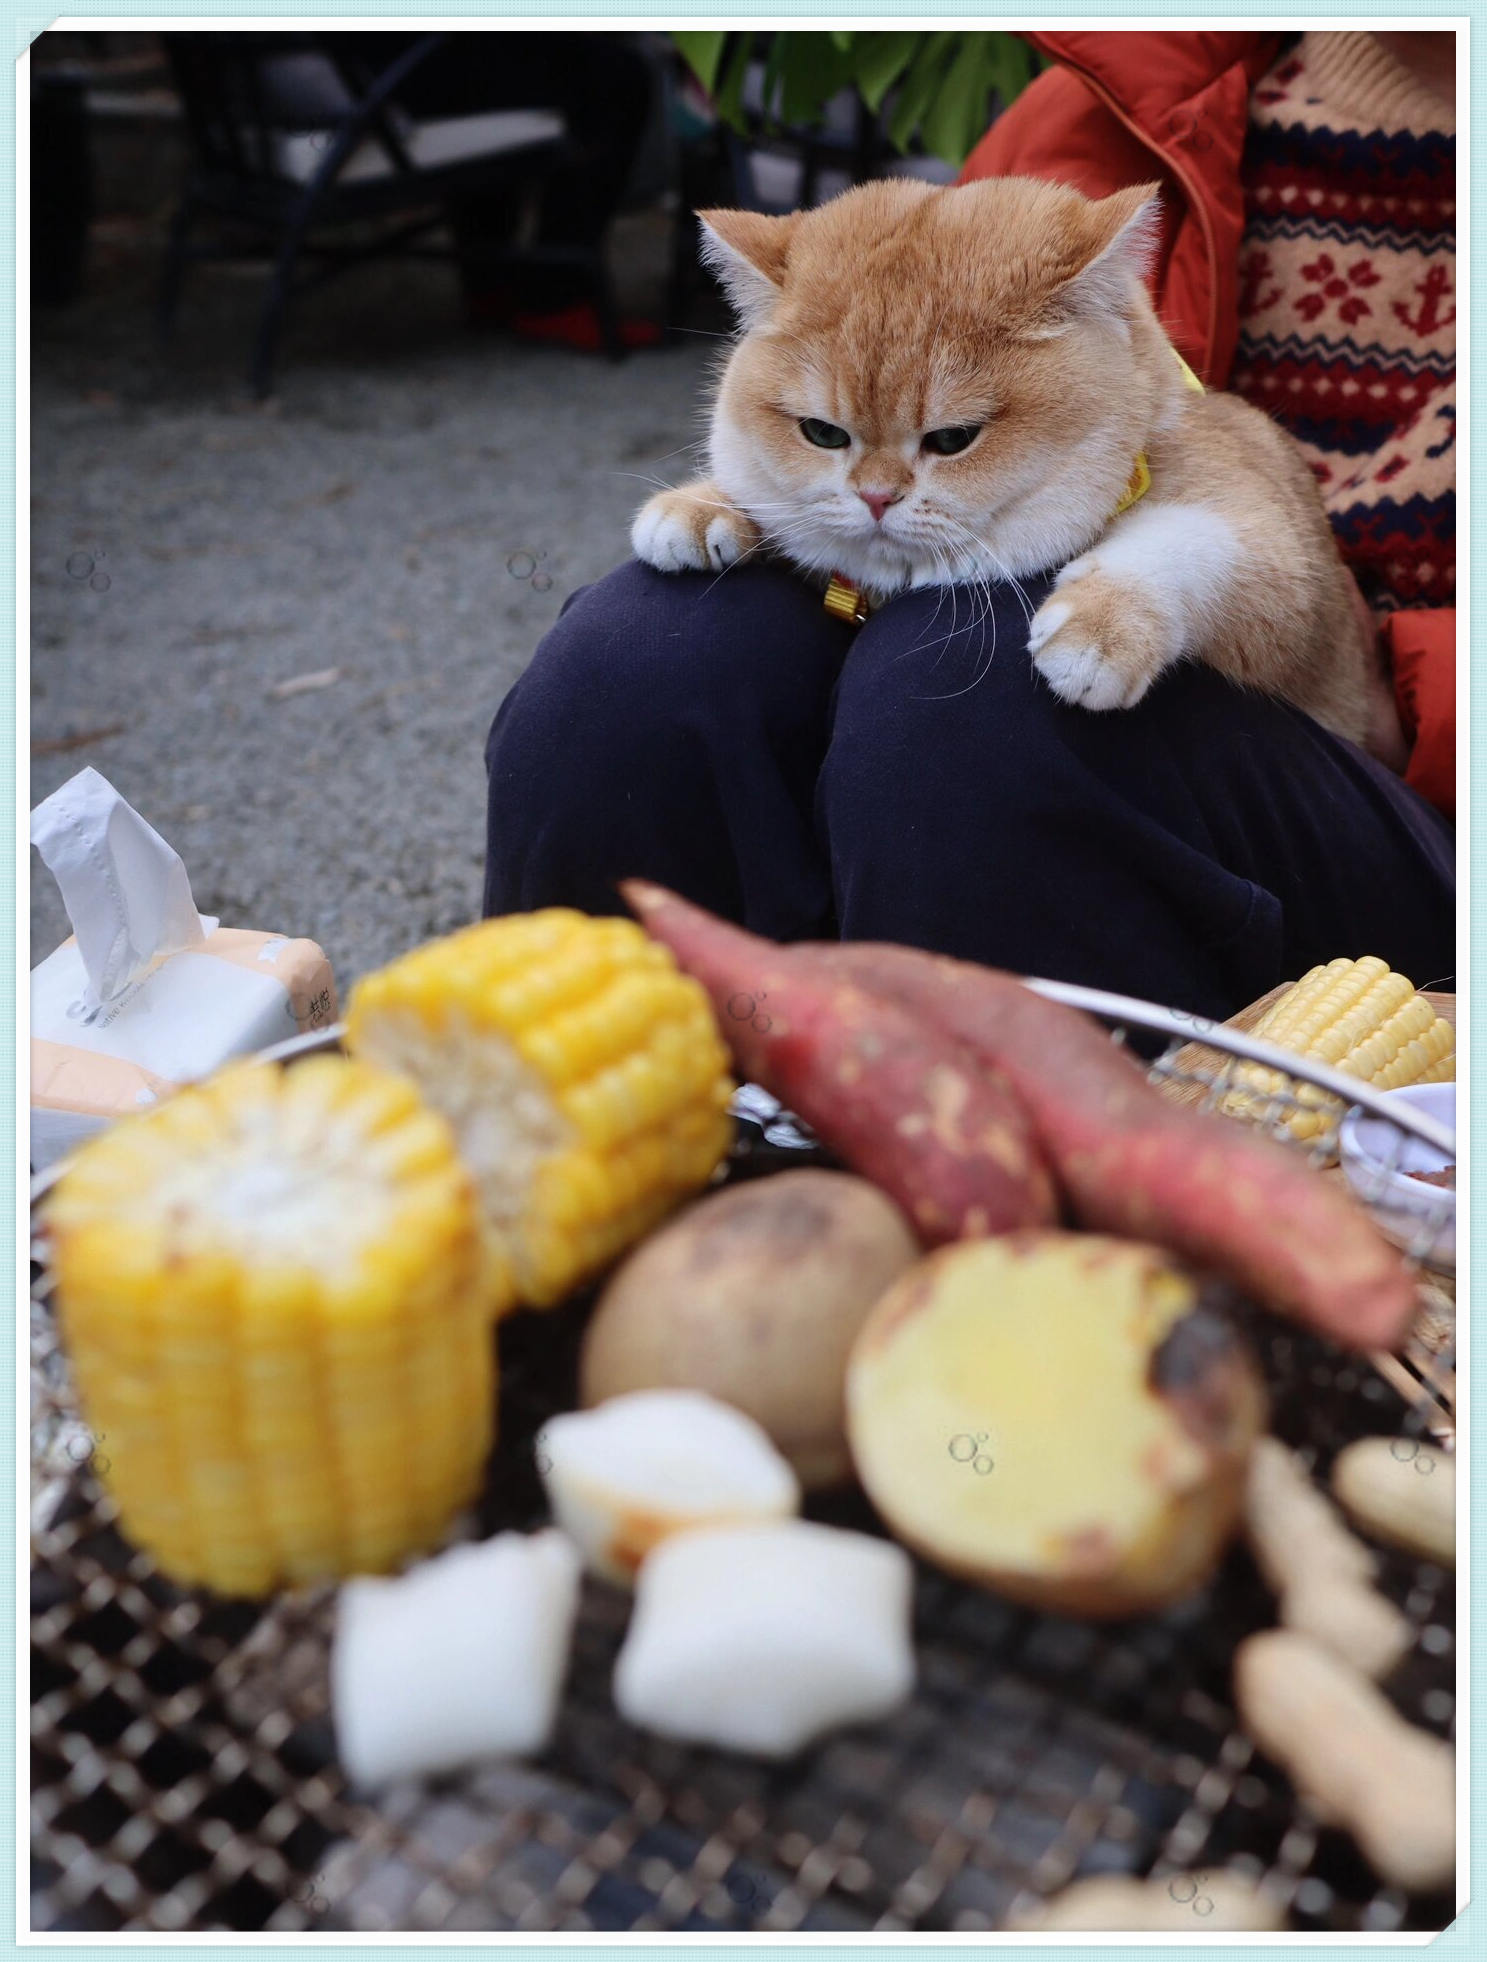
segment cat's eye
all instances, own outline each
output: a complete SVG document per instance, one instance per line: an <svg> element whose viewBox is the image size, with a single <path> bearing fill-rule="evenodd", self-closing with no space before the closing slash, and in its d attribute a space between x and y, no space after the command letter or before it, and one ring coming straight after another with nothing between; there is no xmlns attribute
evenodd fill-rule
<svg viewBox="0 0 1487 1962"><path fill-rule="evenodd" d="M799 426L802 432L813 445L826 449L841 449L849 446L851 439L848 431L820 419L808 417L800 420Z"/></svg>
<svg viewBox="0 0 1487 1962"><path fill-rule="evenodd" d="M959 454L968 448L980 432L982 426L978 423L937 429L929 432L922 438L922 447L933 454L948 456Z"/></svg>

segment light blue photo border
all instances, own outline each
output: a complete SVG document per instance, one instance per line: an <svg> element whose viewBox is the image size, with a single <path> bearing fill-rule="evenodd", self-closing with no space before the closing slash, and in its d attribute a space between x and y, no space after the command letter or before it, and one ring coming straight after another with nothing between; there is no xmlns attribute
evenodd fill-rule
<svg viewBox="0 0 1487 1962"><path fill-rule="evenodd" d="M19 58L39 34L56 25L95 22L122 29L176 20L358 20L371 24L394 19L553 24L587 21L670 27L705 20L725 23L798 19L838 26L939 18L981 25L1031 26L1155 24L1238 27L1276 21L1297 26L1369 22L1440 27L1471 21L1470 84L1462 127L1472 127L1487 65L1487 33L1475 8L1452 7L1435 14L1380 5L1329 6L1259 5L1242 10L1184 5L1034 7L1007 18L969 14L965 6L926 4L913 8L871 3L829 11L793 0L777 4L698 5L671 9L636 8L608 0L553 5L540 11L499 4L394 5L378 3L293 6L278 1L209 7L170 0L154 6L79 5L54 13L43 5L6 6L12 72L0 91L0 167L4 174L4 304L0 311L0 365L6 390L4 501L16 536L16 418L18 406L16 277L17 83ZM384 1958L427 1953L432 1947L498 1946L492 1938L437 1938L399 1943L395 1937L354 1940L279 1938L121 1936L71 1942L64 1936L28 1940L18 1928L19 1941L63 1958L102 1958L122 1950L205 1954L229 1949L238 1957L324 1957L376 1949ZM946 1951L987 1948L1001 1955L1132 1955L1146 1948L1227 1958L1256 1954L1342 1958L1366 1949L1406 1950L1406 1940L1383 1935L1330 1944L1325 1938L1269 1937L1244 1945L1144 1936L1118 1946L976 1935L946 1945ZM702 1943L679 1935L653 1943L584 1941L583 1952L636 1962L666 1962L681 1951L802 1953L827 1950L847 1962L889 1962L925 1953L932 1943L870 1938L858 1943L818 1943L782 1937L719 1938ZM0 855L10 956L0 971L8 1015L15 1027L22 885L16 873L22 797L28 784L11 759L18 759L17 647L8 647L3 698L7 740L0 766L20 777L8 802L6 851ZM1466 922L1460 935L1465 980L1487 948L1487 935L1471 928L1483 915L1487 867L1487 827L1482 818L1482 787L1487 758L1487 726L1473 729L1468 690L1461 755L1470 798L1463 841L1469 854ZM13 1859L0 1863L0 1930L14 1927L20 1866L16 1697L20 1674L17 1650L4 1658L4 1800ZM1473 321L1468 345L1473 376L1486 331L1477 313L1477 255L1487 204L1481 159L1471 155L1470 287ZM1484 1475L1471 1453L1471 1663L1480 1651L1481 1570L1487 1543L1481 1524ZM14 1467L5 1472L7 1560L5 1571L12 1625L18 1629L16 1512L23 1483ZM19 1192L23 1178L18 1145L19 1043L3 1084L7 1111L6 1148ZM1469 1905L1448 1930L1427 1944L1435 1953L1467 1956L1487 1946L1472 1943L1470 1931L1483 1914ZM1484 1845L1478 1806L1458 1845L1473 1897L1482 1881ZM571 1936L499 1946L505 1956L538 1959L572 1944ZM1469 1133L1462 1156L1469 1174L1475 1156L1469 1147L1487 1102L1470 1094L1458 1105L1468 1112ZM1483 1725L1473 1724L1470 1755L1473 1790L1481 1791L1484 1769ZM1469 576L1473 582L1484 563L1482 515L1470 528ZM18 552L16 570L4 579L4 598L14 619L20 580L30 569ZM19 1440L26 1388L18 1375L12 1382L12 1419ZM20 1277L19 1207L8 1231L11 1268ZM1473 1247L1482 1209L1468 1184L1469 1240ZM1473 451L1469 468L1473 509L1481 513L1480 480ZM1462 985L1463 1032L1470 1029L1476 992ZM20 1285L10 1354L19 1358ZM1480 1414L1482 1401L1473 1384L1468 1424ZM1479 664L1474 649L1461 663L1469 680Z"/></svg>

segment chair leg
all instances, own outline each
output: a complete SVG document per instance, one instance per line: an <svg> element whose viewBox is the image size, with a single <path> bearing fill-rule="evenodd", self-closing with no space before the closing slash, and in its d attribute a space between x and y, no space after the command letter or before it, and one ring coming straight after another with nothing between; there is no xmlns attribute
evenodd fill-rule
<svg viewBox="0 0 1487 1962"><path fill-rule="evenodd" d="M307 229L305 221L301 220L290 226L281 244L275 262L268 295L261 314L249 376L249 385L255 400L263 401L270 392L276 347L290 295L292 275Z"/></svg>
<svg viewBox="0 0 1487 1962"><path fill-rule="evenodd" d="M184 198L171 223L167 241L157 300L157 331L162 342L169 339L174 326L188 259L189 236L196 214L189 199Z"/></svg>
<svg viewBox="0 0 1487 1962"><path fill-rule="evenodd" d="M602 245L595 250L593 269L594 300L603 348L608 358L615 363L624 360L627 352L621 331L619 308Z"/></svg>

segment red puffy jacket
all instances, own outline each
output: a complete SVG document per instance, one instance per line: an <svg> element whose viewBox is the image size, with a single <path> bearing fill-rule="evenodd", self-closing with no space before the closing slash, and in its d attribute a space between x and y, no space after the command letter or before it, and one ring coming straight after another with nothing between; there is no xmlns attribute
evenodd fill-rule
<svg viewBox="0 0 1487 1962"><path fill-rule="evenodd" d="M1127 32L1095 30L1027 36L1055 64L1036 79L990 129L965 162L961 181L996 175L1032 176L1071 184L1093 198L1145 180L1163 185L1164 229L1152 276L1153 298L1175 345L1208 384L1221 388L1227 382L1238 333L1238 257L1245 217L1240 168L1247 129L1249 92L1275 59L1283 37L1271 32ZM1393 613L1382 622L1394 665L1396 697L1412 751L1406 781L1450 816L1455 812L1455 611L1440 609Z"/></svg>

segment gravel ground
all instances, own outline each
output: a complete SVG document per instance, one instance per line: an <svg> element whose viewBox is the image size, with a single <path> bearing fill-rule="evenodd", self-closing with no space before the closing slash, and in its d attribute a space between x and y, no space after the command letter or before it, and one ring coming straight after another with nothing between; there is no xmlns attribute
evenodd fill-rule
<svg viewBox="0 0 1487 1962"><path fill-rule="evenodd" d="M168 356L153 344L148 310L159 240L152 224L119 220L99 239L87 298L34 324L32 406L33 804L87 763L97 767L183 855L199 908L229 924L313 937L328 950L342 989L370 966L476 915L483 863L485 729L568 592L621 561L643 474L686 475L713 340L704 331L616 366L596 357L528 347L463 326L452 272L441 266L367 268L301 302L286 341L276 400L249 402L242 377L262 279L218 268L195 271ZM661 214L639 214L616 227L613 258L628 300L653 310L668 237ZM33 853L32 964L69 931L53 879ZM330 685L277 696L277 685L338 670ZM699 330L723 325L707 301L693 319Z"/></svg>

